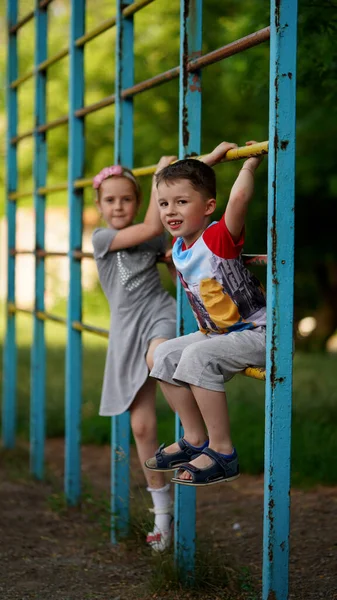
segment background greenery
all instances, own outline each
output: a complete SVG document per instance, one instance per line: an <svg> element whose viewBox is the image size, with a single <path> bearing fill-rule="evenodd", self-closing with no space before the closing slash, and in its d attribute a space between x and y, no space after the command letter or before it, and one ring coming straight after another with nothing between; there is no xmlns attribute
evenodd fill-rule
<svg viewBox="0 0 337 600"><path fill-rule="evenodd" d="M306 347L323 350L326 339L337 329L337 249L335 239L337 216L337 177L335 165L336 116L337 16L337 1L299 0L297 125L295 321L312 313L318 318L318 327ZM241 146L248 139L266 140L268 132L269 46L265 44L206 68L203 73L202 153L207 152L223 139L234 140ZM295 479L309 481L313 476L327 483L336 480L332 461L337 452L331 426L336 417L335 356L297 354L295 358L295 384L293 454ZM155 163L161 154L178 153L178 81L174 80L135 97L134 164L140 166ZM135 15L135 80L140 81L177 65L179 61L179 0L157 0ZM254 472L262 471L263 417L263 384L237 377L230 384L231 412L236 440L242 451L244 469ZM203 54L268 25L269 0L259 1L243 0L237 3L208 0L204 5ZM108 441L109 420L97 416L105 354L105 342L85 334L83 429L84 441ZM114 92L114 64L115 30L111 29L85 46L86 105ZM48 324L48 434L59 435L63 433L64 332L60 326ZM86 118L86 176L90 176L113 160L114 107L110 106ZM256 193L248 215L246 251L264 253L266 249L267 163L265 159L257 178ZM29 400L29 355L31 339L30 320L19 316L18 323L20 356L18 377L19 399L19 430L26 435ZM48 121L68 114L68 57L48 70ZM67 125L48 132L48 185L67 180ZM50 56L68 45L69 1L54 0L49 9L51 15L48 51ZM5 111L6 23L4 3L0 7L0 135L4 140L6 130ZM98 286L94 293L84 297L84 319L92 323L106 327L108 318L106 302ZM33 127L34 88L32 79L19 88L19 133ZM19 190L32 189L33 141L27 138L19 144ZM30 22L19 33L19 76L28 71L33 64L34 44L34 23ZM88 0L86 28L90 29L115 12L114 2L106 0ZM230 187L239 168L237 164L218 166L219 212L223 210ZM168 430L173 432L172 416L160 399L159 408L161 439L166 439ZM4 214L4 169L5 147L1 144L0 215ZM50 196L48 206L66 205L66 194L61 193ZM34 0L21 0L20 17L33 8ZM60 301L54 312L65 315L65 303ZM92 205L91 190L85 192L85 205ZM145 198L149 188L149 181L144 179Z"/></svg>

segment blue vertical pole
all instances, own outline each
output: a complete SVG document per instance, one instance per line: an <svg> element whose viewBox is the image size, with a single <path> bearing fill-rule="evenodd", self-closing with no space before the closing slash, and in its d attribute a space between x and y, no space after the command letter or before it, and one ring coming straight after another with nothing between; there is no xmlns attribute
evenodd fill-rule
<svg viewBox="0 0 337 600"><path fill-rule="evenodd" d="M116 65L115 92L116 97L115 110L115 147L114 156L115 164L121 164L130 168L133 166L133 98L121 99L122 89L133 86L134 80L134 35L133 16L124 19L122 13L123 7L134 3L129 0L117 0L117 10ZM119 416L112 418L111 447L111 542L116 543L118 538L127 536L129 525L129 468L130 446L130 422L129 411Z"/></svg>
<svg viewBox="0 0 337 600"><path fill-rule="evenodd" d="M202 45L202 0L181 0L180 9L180 77L179 84L180 88L179 99L179 158L181 159L193 154L199 155L201 144L201 79L200 72L188 73L187 66L189 60L201 55ZM180 568L185 580L192 576L194 571L195 541L196 499L195 489L177 485L175 489L175 555L176 563ZM192 314L185 294L178 282L177 301L178 305L177 314L177 335L184 335L196 331L196 324ZM183 432L178 416L176 416L176 437L180 438Z"/></svg>
<svg viewBox="0 0 337 600"><path fill-rule="evenodd" d="M44 320L39 320L35 314L34 318L33 339L31 358L31 394L30 417L30 461L31 471L38 479L42 479L44 470L45 418L45 369L46 357ZM45 198L38 193L38 187L45 187L46 181L47 162L46 133L39 133L35 128L34 181L35 229L35 250L44 250L45 236ZM36 0L35 24L36 28L35 41L35 66L47 58L47 8L39 8L39 1ZM46 122L46 71L36 71L35 82L35 123L36 127ZM35 256L35 311L44 311L44 295L45 279L44 258Z"/></svg>
<svg viewBox="0 0 337 600"><path fill-rule="evenodd" d="M268 230L267 305L267 359L265 443L265 490L263 568L263 600L287 600L288 594L290 479L291 414L292 392L293 322L294 238L294 206L296 71L297 0L272 0L271 5L270 97L269 149Z"/></svg>
<svg viewBox="0 0 337 600"><path fill-rule="evenodd" d="M17 33L8 31L7 100L8 125L7 130L7 210L8 245L7 288L7 300L8 304L6 334L3 361L3 394L2 417L2 435L4 448L13 448L15 444L16 404L16 373L17 359L16 336L15 313L9 310L10 304L15 304L15 256L10 256L10 250L15 249L16 239L16 201L10 201L8 197L9 193L16 191L17 181L17 146L11 144L11 138L17 135L17 88L10 88L10 83L18 78L18 62ZM17 22L18 12L18 5L17 0L7 1L7 21L9 30Z"/></svg>
<svg viewBox="0 0 337 600"><path fill-rule="evenodd" d="M84 125L83 118L75 116L75 111L83 106L84 100L84 46L76 47L75 42L78 37L84 35L85 25L85 0L71 0L70 46L69 103L69 129L68 196L70 233L69 250L70 278L67 319L66 380L66 405L65 409L66 425L65 456L65 490L68 503L74 505L79 502L81 490L81 480L80 473L81 469L80 440L82 389L82 339L81 332L73 329L72 324L75 320L81 322L82 316L81 263L73 257L73 251L82 249L82 225L83 191L74 189L74 181L84 175Z"/></svg>

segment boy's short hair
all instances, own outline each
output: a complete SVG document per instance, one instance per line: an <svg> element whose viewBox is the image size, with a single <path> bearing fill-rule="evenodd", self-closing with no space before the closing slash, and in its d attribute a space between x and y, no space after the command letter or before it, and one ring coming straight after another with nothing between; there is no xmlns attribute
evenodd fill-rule
<svg viewBox="0 0 337 600"><path fill-rule="evenodd" d="M169 185L179 179L185 179L189 181L193 188L205 196L206 199L212 198L216 199L216 178L215 173L211 167L196 159L187 158L187 159L180 160L162 169L156 176L156 180L157 188L160 183L162 183Z"/></svg>

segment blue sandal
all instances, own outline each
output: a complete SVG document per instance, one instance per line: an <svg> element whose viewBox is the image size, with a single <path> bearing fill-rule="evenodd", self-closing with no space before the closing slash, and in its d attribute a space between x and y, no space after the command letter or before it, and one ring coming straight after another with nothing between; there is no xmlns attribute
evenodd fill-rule
<svg viewBox="0 0 337 600"><path fill-rule="evenodd" d="M226 458L222 455L209 448L205 448L202 452L212 459L212 463L208 467L200 468L188 463L180 466L179 470L176 477L172 478L171 482L184 485L201 487L234 480L240 476L238 458L236 450L234 450L233 457ZM184 471L191 473L192 479L188 480L184 480L178 477Z"/></svg>
<svg viewBox="0 0 337 600"><path fill-rule="evenodd" d="M201 454L204 449L208 447L208 439L199 449L191 445L182 437L178 442L180 450L174 453L165 453L164 449L166 444L162 444L157 451L154 457L145 461L145 465L148 469L160 472L173 471L175 470L185 463L192 460Z"/></svg>

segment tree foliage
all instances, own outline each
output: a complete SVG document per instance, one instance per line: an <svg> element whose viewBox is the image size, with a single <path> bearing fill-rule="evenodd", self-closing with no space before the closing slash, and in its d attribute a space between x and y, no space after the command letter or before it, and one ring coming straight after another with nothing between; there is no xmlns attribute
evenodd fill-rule
<svg viewBox="0 0 337 600"><path fill-rule="evenodd" d="M297 123L296 232L296 313L298 317L319 306L324 296L322 280L330 291L337 276L337 252L335 240L335 230L337 219L337 177L335 165L336 116L337 18L337 1L299 0ZM202 152L206 152L224 138L242 144L248 139L264 140L268 137L269 45L264 44L204 69L202 77L203 89ZM162 153L176 153L178 145L178 80L174 80L135 97L134 164L138 166L155 163ZM135 80L140 81L176 66L179 61L179 0L157 0L135 15ZM269 1L259 2L244 0L238 3L209 0L204 3L203 49L205 53L266 26L269 21ZM85 46L86 105L114 93L115 30L111 29ZM113 159L114 107L110 106L86 117L86 156L85 175L90 176ZM267 177L265 160L258 177L255 198L250 209L247 228L247 251L263 252L266 248ZM68 58L48 69L48 119L55 119L68 113ZM67 126L48 132L49 184L67 179ZM51 15L48 51L51 56L68 45L69 1L54 0L49 9ZM19 88L19 132L33 127L33 80ZM20 75L28 71L33 64L34 44L34 26L32 22L19 31ZM115 4L106 0L88 0L86 26L88 30L115 13ZM19 147L20 189L32 188L32 140L24 140ZM220 211L224 205L239 165L226 165L218 167ZM4 131L4 94L2 85L0 128ZM29 12L32 2L20 2L22 13ZM5 52L2 42L0 60L1 73L5 65ZM1 7L1 33L5 33L5 14ZM65 202L65 196L52 197L51 202ZM86 202L92 202L91 193L86 193Z"/></svg>

